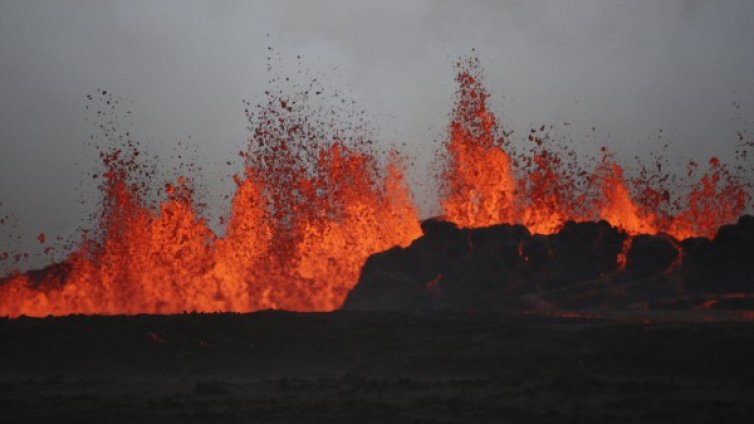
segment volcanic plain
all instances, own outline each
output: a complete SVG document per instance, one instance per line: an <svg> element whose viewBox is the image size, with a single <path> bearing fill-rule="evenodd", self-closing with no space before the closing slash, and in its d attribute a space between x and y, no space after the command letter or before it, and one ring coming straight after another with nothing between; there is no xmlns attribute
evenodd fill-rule
<svg viewBox="0 0 754 424"><path fill-rule="evenodd" d="M702 423L747 422L754 413L754 325L739 313L720 311L657 311L605 315L445 312L426 313L343 311L331 313L260 312L249 314L203 314L0 319L0 422L143 423L247 422L252 423L311 422L345 423L458 422L669 422Z"/></svg>

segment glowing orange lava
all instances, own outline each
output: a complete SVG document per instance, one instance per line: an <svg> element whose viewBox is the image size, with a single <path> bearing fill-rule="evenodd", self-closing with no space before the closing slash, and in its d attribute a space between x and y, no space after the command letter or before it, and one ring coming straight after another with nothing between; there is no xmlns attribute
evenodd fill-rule
<svg viewBox="0 0 754 424"><path fill-rule="evenodd" d="M421 234L417 212L404 179L400 157L391 156L384 170L380 170L375 156L357 146L349 149L339 140L309 140L305 137L272 135L267 121L262 120L253 141L263 141L263 148L248 151L245 177L236 177L237 188L223 237L214 233L193 206L192 192L183 178L165 187L168 197L155 211L145 205L136 185L128 182L135 155L125 158L119 150L104 157L107 167L101 240L84 240L82 248L72 253L60 267L60 273L46 274L39 280L28 273L9 278L0 287L0 316L86 314L118 314L234 311L245 312L263 309L281 309L297 311L329 311L338 309L357 280L362 265L370 254L398 245L406 245ZM315 160L307 160L300 154L303 148L310 149ZM266 113L281 113L276 107Z"/></svg>
<svg viewBox="0 0 754 424"><path fill-rule="evenodd" d="M80 247L60 263L41 273L16 274L0 282L0 316L87 314L119 314L233 311L244 312L271 308L298 311L331 311L339 308L358 279L360 270L369 255L398 245L405 246L421 235L418 213L404 178L401 158L395 154L382 161L365 140L353 135L341 140L342 129L328 134L325 123L308 117L299 100L268 95L268 101L259 111L247 151L241 153L245 160L245 175L235 177L236 187L223 233L216 234L196 209L188 176L165 186L166 198L156 207L149 207L133 177L139 151L123 152L118 149L104 155L103 211L98 236L85 236ZM536 144L533 155L513 155L494 114L490 111L476 60L458 63L458 94L443 155L440 201L445 218L465 228L507 223L523 224L533 233L549 234L558 231L566 221L605 220L631 234L666 233L678 239L696 236L713 237L718 227L735 221L745 210L749 196L744 185L717 159L710 160L709 169L672 214L667 188L647 185L637 197L620 167L607 151L594 170L578 171L545 146L539 135L544 128L532 129L527 139ZM625 268L630 236L616 260L616 269ZM426 286L435 289L442 279L440 274Z"/></svg>
<svg viewBox="0 0 754 424"><path fill-rule="evenodd" d="M488 109L486 102L489 96L482 83L477 59L472 58L457 64L459 89L449 130L450 138L446 143L445 166L441 183L441 203L445 218L464 227L479 227L502 223L523 224L533 233L550 234L559 230L566 221L605 220L631 235L665 233L680 239L697 236L713 238L719 226L734 222L745 210L750 197L743 182L714 157L709 161L710 168L692 188L685 200L674 213L659 214L661 207L669 203L667 188L645 185L642 199L632 194L622 168L603 147L603 159L592 172L579 172L563 165L563 157L549 151L533 129L527 139L538 144L538 151L522 159L523 164L517 168L502 136L495 117ZM584 174L587 183L579 187L576 174Z"/></svg>
<svg viewBox="0 0 754 424"><path fill-rule="evenodd" d="M446 219L465 227L478 227L513 221L516 214L515 196L516 182L512 174L510 157L502 148L503 139L496 136L498 130L495 116L486 109L487 94L479 82L470 73L460 72L457 78L460 88L459 96L450 129L450 140L447 146L449 166L444 175L446 195L442 200L442 205Z"/></svg>

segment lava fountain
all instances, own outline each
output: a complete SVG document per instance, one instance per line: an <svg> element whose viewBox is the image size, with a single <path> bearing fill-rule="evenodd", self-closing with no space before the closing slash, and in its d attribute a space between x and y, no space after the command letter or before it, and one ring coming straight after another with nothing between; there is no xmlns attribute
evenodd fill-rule
<svg viewBox="0 0 754 424"><path fill-rule="evenodd" d="M140 166L137 149L118 150L102 155L107 170L102 188L104 201L99 239L88 238L62 263L54 266L54 272L28 273L10 277L0 285L0 315L131 314L231 311L246 312L264 309L303 311L329 311L338 309L357 280L361 266L370 254L398 245L406 245L421 234L417 212L403 177L402 159L396 154L389 155L386 166L380 167L377 154L369 149L370 141L339 127L340 138L330 138L309 116L302 99L290 99L269 95L268 102L261 106L247 152L241 152L246 159L244 176L235 176L236 188L223 236L215 234L196 210L187 178L180 177L176 184L165 185L167 197L156 210L147 206L138 183L131 178Z"/></svg>
<svg viewBox="0 0 754 424"><path fill-rule="evenodd" d="M404 178L401 156L391 153L382 161L370 142L343 122L326 123L311 116L306 105L308 93L286 96L267 93L266 103L258 106L247 151L240 152L245 161L245 173L235 177L236 188L222 235L214 232L196 209L189 174L165 186L166 197L156 208L149 206L134 175L140 166L138 150L131 146L104 153L103 206L97 236L84 235L79 247L64 260L41 271L13 274L0 283L0 316L29 315L175 313L282 309L296 311L331 311L339 308L358 279L360 269L369 255L396 246L406 246L421 235L418 212ZM458 62L458 93L442 157L440 199L444 217L462 227L480 227L504 223L523 224L533 233L552 234L569 221L605 220L631 235L665 233L679 239L697 236L712 238L720 225L735 221L744 211L750 198L742 179L715 158L684 201L671 201L667 187L649 184L651 178L644 178L637 196L611 154L605 150L595 169L585 170L573 161L573 151L564 156L550 150L539 135L544 128L532 129L528 137L535 147L531 154L516 154L509 146L494 114L490 111L476 58ZM616 257L616 267L621 266L622 253Z"/></svg>
<svg viewBox="0 0 754 424"><path fill-rule="evenodd" d="M734 222L745 210L750 197L743 177L730 171L718 158L709 159L709 169L690 190L686 198L672 202L668 194L670 188L651 184L652 180L661 181L665 179L648 177L635 183L644 189L634 197L621 166L615 162L613 155L603 148L603 157L594 170L587 170L548 149L537 134L546 128L532 129L527 139L537 146L531 155L511 153L495 115L487 107L488 93L483 85L478 59L471 58L457 62L459 88L449 130L450 136L441 155L445 166L441 176L441 202L445 219L464 227L480 227L503 223L525 225L533 233L550 234L559 230L566 221L587 221L604 220L632 235L666 233L680 240L694 236L712 238L721 225ZM574 156L570 150L566 156ZM698 166L692 162L690 168Z"/></svg>

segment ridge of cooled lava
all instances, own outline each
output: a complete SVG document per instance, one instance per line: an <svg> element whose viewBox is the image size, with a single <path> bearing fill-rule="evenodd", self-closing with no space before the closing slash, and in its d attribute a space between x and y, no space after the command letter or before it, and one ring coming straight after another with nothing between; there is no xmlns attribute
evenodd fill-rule
<svg viewBox="0 0 754 424"><path fill-rule="evenodd" d="M617 309L754 309L754 216L741 216L736 224L722 226L714 239L699 237L679 241L665 234L631 236L606 222L568 222L560 231L547 235L531 234L525 226L504 224L481 228L461 229L452 223L433 219L422 222L424 235L405 248L397 247L370 257L363 268L359 282L350 293L343 308L349 310L456 310L479 311L512 310L535 311Z"/></svg>

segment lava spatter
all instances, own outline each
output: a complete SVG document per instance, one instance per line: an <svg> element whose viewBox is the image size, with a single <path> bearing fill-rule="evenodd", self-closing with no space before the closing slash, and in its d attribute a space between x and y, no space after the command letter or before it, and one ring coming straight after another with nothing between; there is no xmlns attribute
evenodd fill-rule
<svg viewBox="0 0 754 424"><path fill-rule="evenodd" d="M151 208L143 194L144 183L134 171L142 169L138 149L106 151L101 155L105 169L101 186L103 198L99 237L82 240L81 247L68 256L61 272L42 272L37 279L30 273L9 277L0 286L0 315L130 314L232 311L246 312L264 309L282 309L300 311L328 311L338 309L357 280L360 269L368 255L398 245L406 245L421 234L417 211L403 177L403 166L397 155L389 158L384 169L359 133L351 133L347 127L336 129L337 139L316 125L317 119L305 105L269 93L267 102L253 118L254 128L246 156L245 176L239 177L224 235L215 234L196 210L189 178L180 177L175 183L165 184L166 198Z"/></svg>
<svg viewBox="0 0 754 424"><path fill-rule="evenodd" d="M119 314L235 311L246 312L272 308L299 311L330 311L340 308L359 278L361 267L370 255L397 246L407 246L421 235L418 211L405 180L403 159L395 153L386 155L376 149L367 134L347 116L333 110L319 110L310 103L311 95L323 92L313 87L299 92L267 91L265 101L247 110L251 132L248 147L239 153L244 159L244 172L233 177L236 185L222 233L215 233L201 214L192 187L192 170L162 186L162 198L155 202L151 182L156 179L153 169L130 137L116 134L117 121L101 126L115 146L101 151L103 170L95 174L103 197L98 231L84 234L78 247L61 263L40 270L14 274L0 281L0 316L87 314ZM533 128L527 138L533 147L526 154L514 151L489 106L478 59L470 58L457 62L457 94L446 140L439 155L442 167L439 198L444 218L464 228L502 224L522 224L530 234L555 234L570 221L605 221L622 231L623 247L603 261L623 273L634 235L666 233L678 240L691 237L714 238L720 225L734 222L746 209L751 197L740 176L714 157L708 163L708 170L681 196L665 179L642 173L638 179L625 178L624 169L607 150L593 168L577 164L573 151L555 151L542 134L546 127ZM527 267L534 261L518 243L516 251ZM689 181L698 167L691 167Z"/></svg>
<svg viewBox="0 0 754 424"><path fill-rule="evenodd" d="M526 225L532 233L550 234L559 230L565 222L604 220L632 235L666 233L680 239L697 236L712 238L720 225L734 222L744 212L751 198L744 180L716 158L710 159L708 170L697 183L686 190L688 194L671 202L669 192L681 190L661 185L669 180L644 173L643 178L629 180L624 175L624 170L604 147L602 159L591 172L564 162L567 158L552 151L539 135L537 129L532 129L527 138L538 146L530 154L518 155L507 143L496 117L488 108L489 95L484 86L478 59L471 57L458 62L456 80L459 86L448 132L449 136L439 156L443 161L440 201L445 218L463 227L480 227L504 223ZM587 184L579 184L582 176Z"/></svg>

